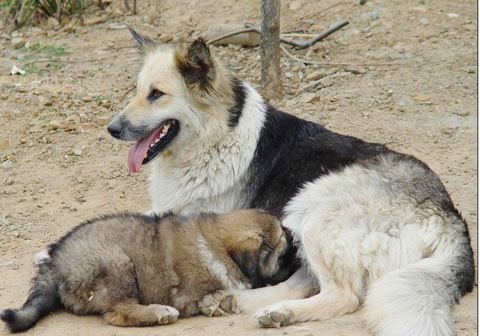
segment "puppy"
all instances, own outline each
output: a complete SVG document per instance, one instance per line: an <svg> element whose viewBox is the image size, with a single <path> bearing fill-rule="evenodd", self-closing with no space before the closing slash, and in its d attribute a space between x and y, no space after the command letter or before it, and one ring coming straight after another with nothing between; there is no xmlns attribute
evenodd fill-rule
<svg viewBox="0 0 480 336"><path fill-rule="evenodd" d="M278 259L287 249L287 239L277 218L261 210L244 210L224 215L203 214L194 218L188 218L168 214L161 217L153 217L130 213L106 216L86 222L78 226L48 248L49 257L39 264L28 299L20 309L7 309L0 312L0 316L12 333L30 329L40 318L57 309L63 308L77 315L102 314L107 323L118 326L146 326L173 323L179 317L191 316L199 313L198 303L206 294L219 289L231 288L244 289L264 285L264 279L272 276L279 270Z"/></svg>

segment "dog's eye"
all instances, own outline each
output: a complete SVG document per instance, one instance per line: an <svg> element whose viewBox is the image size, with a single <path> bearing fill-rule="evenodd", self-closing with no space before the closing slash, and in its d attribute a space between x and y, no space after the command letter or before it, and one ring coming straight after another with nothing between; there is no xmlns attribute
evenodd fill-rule
<svg viewBox="0 0 480 336"><path fill-rule="evenodd" d="M157 89L153 88L149 93L147 97L147 99L151 102L155 101L156 100L165 94L165 93Z"/></svg>

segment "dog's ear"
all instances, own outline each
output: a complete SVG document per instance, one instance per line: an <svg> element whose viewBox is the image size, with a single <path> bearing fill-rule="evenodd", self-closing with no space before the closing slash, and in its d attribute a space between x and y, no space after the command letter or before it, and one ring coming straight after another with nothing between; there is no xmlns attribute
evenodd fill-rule
<svg viewBox="0 0 480 336"><path fill-rule="evenodd" d="M205 41L202 37L199 37L192 42L185 55L177 54L176 61L177 66L187 85L192 86L198 85L201 89L206 90L211 89L211 86L215 72L214 65L211 55L210 50Z"/></svg>
<svg viewBox="0 0 480 336"><path fill-rule="evenodd" d="M136 43L136 45L139 49L144 50L145 48L154 46L156 44L151 39L142 35L129 26L127 26L127 28L131 34L134 39Z"/></svg>

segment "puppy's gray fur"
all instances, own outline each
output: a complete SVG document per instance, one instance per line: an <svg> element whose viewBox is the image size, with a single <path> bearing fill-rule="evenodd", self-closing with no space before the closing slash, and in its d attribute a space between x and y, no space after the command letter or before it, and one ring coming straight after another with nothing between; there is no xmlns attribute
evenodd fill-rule
<svg viewBox="0 0 480 336"><path fill-rule="evenodd" d="M278 257L285 252L287 245L279 220L265 212L258 210L245 210L223 215L204 214L192 219L171 215L154 218L138 214L124 214L107 216L80 224L48 249L50 257L39 264L28 299L21 309L1 311L0 316L10 330L14 332L26 330L51 311L62 307L78 315L93 314L102 314L108 323L119 326L142 326L171 323L179 316L190 316L199 313L198 301L209 292L224 288L249 288L253 284L260 284L262 277L269 277L278 270Z"/></svg>

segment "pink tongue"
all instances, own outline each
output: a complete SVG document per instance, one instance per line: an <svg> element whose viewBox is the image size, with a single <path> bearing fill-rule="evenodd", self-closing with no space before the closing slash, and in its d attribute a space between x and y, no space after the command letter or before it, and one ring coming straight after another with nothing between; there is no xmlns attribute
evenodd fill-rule
<svg viewBox="0 0 480 336"><path fill-rule="evenodd" d="M161 132L162 127L160 127L149 135L149 136L139 141L135 144L129 149L128 158L128 168L130 172L138 173L140 171L140 167L150 147L149 147L151 143L154 143L154 139L158 138Z"/></svg>

